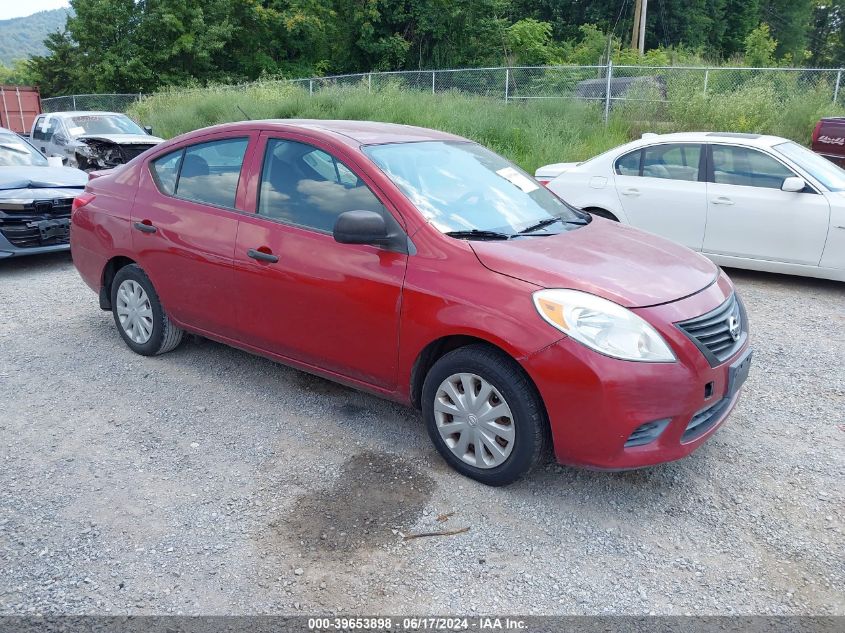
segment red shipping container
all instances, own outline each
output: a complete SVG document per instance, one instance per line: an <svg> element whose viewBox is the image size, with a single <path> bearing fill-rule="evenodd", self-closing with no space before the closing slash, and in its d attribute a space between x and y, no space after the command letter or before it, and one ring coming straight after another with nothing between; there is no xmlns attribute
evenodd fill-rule
<svg viewBox="0 0 845 633"><path fill-rule="evenodd" d="M29 133L36 117L41 113L41 101L39 91L37 87L28 86L0 85L0 126L24 135Z"/></svg>

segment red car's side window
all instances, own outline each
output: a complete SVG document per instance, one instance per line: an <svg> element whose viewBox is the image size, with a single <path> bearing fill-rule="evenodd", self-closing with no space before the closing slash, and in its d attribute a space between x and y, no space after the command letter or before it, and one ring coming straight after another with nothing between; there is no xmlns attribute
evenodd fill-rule
<svg viewBox="0 0 845 633"><path fill-rule="evenodd" d="M176 184L178 177L184 151L181 147L180 149L162 156L151 162L151 169L155 183L160 191L167 195L175 195L176 191Z"/></svg>
<svg viewBox="0 0 845 633"><path fill-rule="evenodd" d="M192 145L164 155L151 162L151 168L157 187L164 194L225 208L234 208L237 191L245 153L249 142L249 138L226 138Z"/></svg>
<svg viewBox="0 0 845 633"><path fill-rule="evenodd" d="M385 214L386 209L365 183L346 165L325 151L301 142L278 139L268 139L261 175L257 211L261 215L306 228L324 232L331 232L337 218L341 213L354 210L367 210Z"/></svg>

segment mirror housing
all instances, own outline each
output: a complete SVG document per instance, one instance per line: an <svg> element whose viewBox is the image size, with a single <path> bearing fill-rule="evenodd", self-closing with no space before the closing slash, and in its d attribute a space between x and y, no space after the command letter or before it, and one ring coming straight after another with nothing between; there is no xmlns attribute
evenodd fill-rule
<svg viewBox="0 0 845 633"><path fill-rule="evenodd" d="M147 125L148 126L143 126L144 131L149 135L152 135L153 133L153 129L151 126Z"/></svg>
<svg viewBox="0 0 845 633"><path fill-rule="evenodd" d="M406 253L408 252L407 238L398 226L392 230L382 214L366 210L355 210L342 213L338 216L333 229L333 236L336 242L344 244L364 244L383 247L389 250Z"/></svg>
<svg viewBox="0 0 845 633"><path fill-rule="evenodd" d="M785 192L800 192L804 190L807 185L806 181L800 177L788 177L784 179L781 188L781 190Z"/></svg>
<svg viewBox="0 0 845 633"><path fill-rule="evenodd" d="M57 144L60 145L64 145L68 143L68 139L62 134L61 133L57 133L53 135L52 141Z"/></svg>
<svg viewBox="0 0 845 633"><path fill-rule="evenodd" d="M57 156L47 156L48 167L60 167L64 166L65 159L61 157Z"/></svg>

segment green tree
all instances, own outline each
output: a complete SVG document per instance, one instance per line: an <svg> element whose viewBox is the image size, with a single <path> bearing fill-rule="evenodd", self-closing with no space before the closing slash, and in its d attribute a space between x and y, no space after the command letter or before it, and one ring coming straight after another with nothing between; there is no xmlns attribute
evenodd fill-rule
<svg viewBox="0 0 845 633"><path fill-rule="evenodd" d="M4 84L19 85L26 85L34 83L34 77L26 60L18 59L13 62L10 66L0 63L0 85Z"/></svg>
<svg viewBox="0 0 845 633"><path fill-rule="evenodd" d="M771 37L769 26L763 22L755 29L749 33L745 39L745 60L746 64L752 67L768 67L774 65L774 53L778 45L776 41Z"/></svg>
<svg viewBox="0 0 845 633"><path fill-rule="evenodd" d="M757 27L760 21L760 11L759 0L725 0L722 11L717 17L716 23L721 25L722 30L721 37L713 43L711 50L716 57L728 59L744 52L745 48L745 39L752 30Z"/></svg>
<svg viewBox="0 0 845 633"><path fill-rule="evenodd" d="M776 57L780 58L789 55L798 62L803 62L810 28L810 23L812 14L813 0L761 0L760 10L760 21L770 25L772 36L778 43L775 53Z"/></svg>
<svg viewBox="0 0 845 633"><path fill-rule="evenodd" d="M506 31L506 38L507 56L509 64L530 65L541 65L551 63L556 56L556 50L551 39L552 25L547 22L543 22L530 18L525 18L509 26Z"/></svg>
<svg viewBox="0 0 845 633"><path fill-rule="evenodd" d="M819 2L814 8L808 40L808 48L811 53L810 62L813 66L822 67L838 67L845 66L845 0L828 0L824 2Z"/></svg>
<svg viewBox="0 0 845 633"><path fill-rule="evenodd" d="M93 92L137 92L154 84L154 76L146 61L143 48L139 46L138 30L146 3L133 0L72 0L71 5L76 13L67 20L67 30L77 48L77 64L68 70L77 76L77 81Z"/></svg>
<svg viewBox="0 0 845 633"><path fill-rule="evenodd" d="M136 31L134 53L137 59L136 67L143 73L138 79L138 89L149 89L158 85L183 84L193 79L215 79L220 76L219 61L231 37L233 28L229 18L229 4L227 0L207 0L201 4L188 0L145 0Z"/></svg>
<svg viewBox="0 0 845 633"><path fill-rule="evenodd" d="M576 45L572 46L567 56L567 62L580 65L592 65L600 63L607 53L607 37L596 25L590 24L585 24L580 27L580 39Z"/></svg>
<svg viewBox="0 0 845 633"><path fill-rule="evenodd" d="M80 79L81 55L80 50L67 30L60 32L51 33L44 42L48 51L47 55L31 57L26 63L30 75L35 83L39 85L42 96L55 96L89 91L89 87Z"/></svg>

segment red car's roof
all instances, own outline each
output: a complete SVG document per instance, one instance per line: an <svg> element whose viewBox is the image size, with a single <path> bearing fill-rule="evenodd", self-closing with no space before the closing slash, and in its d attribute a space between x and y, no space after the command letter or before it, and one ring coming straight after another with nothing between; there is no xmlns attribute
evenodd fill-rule
<svg viewBox="0 0 845 633"><path fill-rule="evenodd" d="M407 125L372 121L301 119L268 119L270 120L248 121L223 124L189 133L192 137L210 131L222 131L249 128L289 130L294 128L327 134L340 141L350 145L358 145L426 141L466 141L462 137L431 129Z"/></svg>

